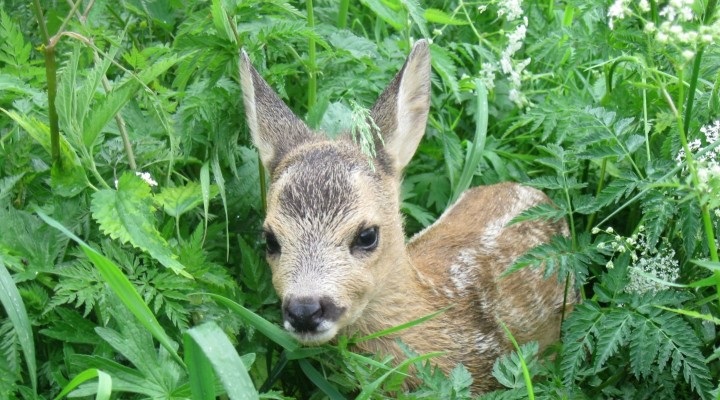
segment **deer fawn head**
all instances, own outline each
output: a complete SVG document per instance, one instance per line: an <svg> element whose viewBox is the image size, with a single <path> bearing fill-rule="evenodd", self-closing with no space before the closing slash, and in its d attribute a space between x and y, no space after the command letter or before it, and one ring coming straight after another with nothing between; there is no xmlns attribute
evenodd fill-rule
<svg viewBox="0 0 720 400"><path fill-rule="evenodd" d="M402 171L413 155L424 133L430 102L430 58L427 41L421 40L415 44L405 64L371 109L371 115L384 140L376 140L377 156L370 161L348 135L329 141L323 134L312 132L281 100L252 66L246 53L241 54L240 74L248 125L263 164L271 176L264 230L267 258L272 270L274 287L282 300L284 327L303 343L314 344L326 342L358 319L377 293L391 285L396 266L407 259L401 216L399 210L399 191Z"/></svg>

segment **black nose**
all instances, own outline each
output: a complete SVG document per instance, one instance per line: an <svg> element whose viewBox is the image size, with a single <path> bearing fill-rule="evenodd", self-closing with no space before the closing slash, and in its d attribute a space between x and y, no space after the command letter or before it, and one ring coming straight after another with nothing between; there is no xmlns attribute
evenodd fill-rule
<svg viewBox="0 0 720 400"><path fill-rule="evenodd" d="M302 297L296 298L288 298L283 307L284 317L297 332L314 332L324 320L335 320L338 316L338 309L332 301L326 298Z"/></svg>

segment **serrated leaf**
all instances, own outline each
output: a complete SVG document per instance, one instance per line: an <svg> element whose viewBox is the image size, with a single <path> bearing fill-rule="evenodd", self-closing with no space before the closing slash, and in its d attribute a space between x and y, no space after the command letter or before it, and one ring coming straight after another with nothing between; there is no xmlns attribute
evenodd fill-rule
<svg viewBox="0 0 720 400"><path fill-rule="evenodd" d="M595 351L595 340L593 333L602 327L603 314L599 306L592 301L585 301L577 306L564 323L562 328L563 332L564 344L562 351L561 364L561 368L565 385L570 386L575 385L575 379L581 367L581 364Z"/></svg>
<svg viewBox="0 0 720 400"><path fill-rule="evenodd" d="M11 194L14 187L26 173L21 173L14 175L5 177L0 180L0 201Z"/></svg>
<svg viewBox="0 0 720 400"><path fill-rule="evenodd" d="M233 43L237 43L237 39L230 22L228 14L224 7L224 2L221 0L212 0L211 7L211 12L216 31L225 39Z"/></svg>
<svg viewBox="0 0 720 400"><path fill-rule="evenodd" d="M118 190L107 189L101 190L92 195L91 209L93 217L98 223L102 231L113 238L132 245L148 253L159 262L177 273L191 278L182 265L171 251L168 244L155 227L153 200L149 185L133 174L125 173L118 179Z"/></svg>
<svg viewBox="0 0 720 400"><path fill-rule="evenodd" d="M626 309L617 308L612 310L606 314L602 320L602 330L598 337L596 348L594 367L596 372L602 369L609 358L618 352L621 347L626 345L633 321L633 315Z"/></svg>
<svg viewBox="0 0 720 400"><path fill-rule="evenodd" d="M444 84L451 92L457 102L460 102L459 84L457 78L457 68L450 53L442 47L432 44L430 45L431 61L432 67L440 76Z"/></svg>
<svg viewBox="0 0 720 400"><path fill-rule="evenodd" d="M423 37L430 37L430 33L427 28L426 22L424 16L423 17L424 12L418 0L400 0L407 10L410 18L416 25L420 32Z"/></svg>
<svg viewBox="0 0 720 400"><path fill-rule="evenodd" d="M40 211L36 211L39 217L48 224L79 244L85 254L96 267L106 283L127 308L137 319L161 344L179 365L183 365L181 358L177 355L176 346L159 323L143 299L132 284L115 263L95 250L57 221L49 217Z"/></svg>
<svg viewBox="0 0 720 400"><path fill-rule="evenodd" d="M658 355L659 350L659 346L648 346L649 343L657 343L660 339L658 330L647 321L642 321L637 325L636 329L630 337L630 360L633 373L641 379L649 376L652 372L653 363Z"/></svg>

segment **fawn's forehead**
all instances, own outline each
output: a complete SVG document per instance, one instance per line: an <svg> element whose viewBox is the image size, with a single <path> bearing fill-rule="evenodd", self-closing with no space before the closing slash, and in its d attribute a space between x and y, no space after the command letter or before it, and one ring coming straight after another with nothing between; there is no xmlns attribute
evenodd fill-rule
<svg viewBox="0 0 720 400"><path fill-rule="evenodd" d="M379 178L371 168L367 158L358 155L356 151L334 143L315 146L290 156L275 173L276 177L272 188L274 200L272 205L277 215L295 220L332 222L339 223L344 220L356 217L362 196L361 190L375 191Z"/></svg>

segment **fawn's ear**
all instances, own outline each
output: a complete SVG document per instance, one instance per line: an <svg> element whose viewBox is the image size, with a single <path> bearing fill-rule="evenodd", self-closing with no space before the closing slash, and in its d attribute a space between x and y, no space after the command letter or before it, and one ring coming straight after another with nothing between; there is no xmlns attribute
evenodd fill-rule
<svg viewBox="0 0 720 400"><path fill-rule="evenodd" d="M430 105L430 59L429 46L427 40L419 40L415 44L403 67L379 98L371 110L371 115L383 135L384 150L391 160L397 174L408 164L424 134Z"/></svg>
<svg viewBox="0 0 720 400"><path fill-rule="evenodd" d="M284 155L294 147L313 138L313 133L287 106L259 74L251 64L246 52L242 50L240 58L240 77L247 122L250 129L253 141L259 152L262 163L271 174Z"/></svg>

